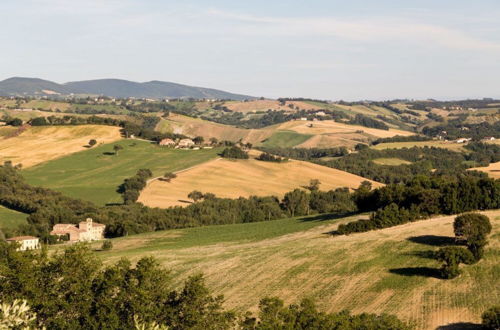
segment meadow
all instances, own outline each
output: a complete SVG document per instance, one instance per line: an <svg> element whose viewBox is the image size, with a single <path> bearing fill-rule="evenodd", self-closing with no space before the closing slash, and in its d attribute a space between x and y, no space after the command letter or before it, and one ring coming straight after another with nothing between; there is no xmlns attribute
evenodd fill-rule
<svg viewBox="0 0 500 330"><path fill-rule="evenodd" d="M303 143L312 137L314 135L306 134L302 134L292 131L276 131L275 133L265 140L260 144L265 147L276 148L276 147L283 148L293 147Z"/></svg>
<svg viewBox="0 0 500 330"><path fill-rule="evenodd" d="M156 180L149 183L140 196L139 201L146 205L153 207L166 207L178 205L187 205L191 201L186 197L191 191L196 190L213 193L218 197L229 198L248 197L253 195L258 196L266 196L273 195L281 198L285 193L297 188L308 186L311 179L319 179L321 183L321 190L328 190L342 187L357 188L365 178L339 170L307 162L292 160L282 163L260 161L255 159L239 160L217 159L179 173L176 178L169 182ZM371 181L375 188L383 184Z"/></svg>
<svg viewBox="0 0 500 330"><path fill-rule="evenodd" d="M373 159L373 162L377 164L382 165L396 166L404 164L411 164L411 162L402 159L396 158L376 158L378 159Z"/></svg>
<svg viewBox="0 0 500 330"><path fill-rule="evenodd" d="M26 219L28 215L23 213L19 212L0 206L0 229L11 228L15 228L19 226L21 224L26 223Z"/></svg>
<svg viewBox="0 0 500 330"><path fill-rule="evenodd" d="M43 186L62 192L68 196L91 201L99 205L122 202L121 197L116 191L125 178L132 177L140 168L149 168L155 176L160 176L167 172L175 172L207 161L216 157L220 149L181 150L162 147L145 141L127 139L115 143L102 145L45 163L22 171L23 175L30 184ZM124 148L115 155L112 148L116 144Z"/></svg>
<svg viewBox="0 0 500 330"><path fill-rule="evenodd" d="M435 273L440 263L429 257L432 252L449 243L453 233L452 225L454 216L439 217L376 231L345 236L332 236L328 234L341 223L368 216L362 215L336 219L326 216L290 219L256 223L203 227L136 235L112 240L114 247L112 251L97 253L106 262L116 261L123 256L135 261L144 256L154 256L170 270L174 284L178 286L189 275L203 273L210 288L217 294L224 294L227 307L239 310L255 310L261 297L277 295L284 298L287 303L293 303L304 297L314 298L320 309L327 311L338 311L348 309L355 313L368 312L394 314L406 321L413 323L417 329L432 329L446 324L462 322L479 322L481 314L485 309L498 302L500 292L497 281L500 270L500 210L482 212L490 217L493 227L485 257L477 264L462 267L462 276L452 280L437 279Z"/></svg>

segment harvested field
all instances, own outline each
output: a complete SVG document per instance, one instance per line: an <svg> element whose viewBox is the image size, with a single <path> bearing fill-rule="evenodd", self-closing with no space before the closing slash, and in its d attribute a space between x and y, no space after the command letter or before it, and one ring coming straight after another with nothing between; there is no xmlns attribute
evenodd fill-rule
<svg viewBox="0 0 500 330"><path fill-rule="evenodd" d="M491 177L495 179L500 179L500 162L495 162L497 163L492 163L487 167L482 167L472 168L475 170L481 171L486 173Z"/></svg>
<svg viewBox="0 0 500 330"><path fill-rule="evenodd" d="M120 131L119 127L96 125L87 125L83 126L55 126L33 127L29 128L16 137L0 139L0 163L10 159L14 164L22 163L24 169L25 168L73 153L85 150L90 139L96 139L99 144L110 143L121 139Z"/></svg>
<svg viewBox="0 0 500 330"><path fill-rule="evenodd" d="M463 148L465 144L460 144L449 141L419 141L415 142L394 142L377 144L371 148L379 150L388 149L396 149L418 147L432 147L448 149L452 151L458 151L456 152L467 151Z"/></svg>
<svg viewBox="0 0 500 330"><path fill-rule="evenodd" d="M256 223L202 227L137 235L113 240L113 245L122 248L100 254L105 261L110 262L125 256L136 261L143 256L154 256L165 266L172 271L174 286L178 286L190 275L203 272L210 288L217 294L225 294L226 307L241 310L256 310L260 298L267 296L280 296L288 303L295 303L303 297L313 298L321 310L332 312L348 309L355 313L365 312L394 314L406 321L414 323L417 329L430 329L458 322L479 322L481 313L487 308L497 303L500 292L498 285L498 274L500 270L500 210L483 212L491 218L493 229L485 256L479 263L461 267L462 275L454 280L440 280L433 275L441 264L427 256L453 237L453 216L444 216L371 232L333 237L326 234L337 228L338 224L367 216L356 216L338 219L326 217L318 221L312 217L280 220Z"/></svg>
<svg viewBox="0 0 500 330"><path fill-rule="evenodd" d="M346 172L306 162L291 160L284 163L276 163L259 161L254 159L246 160L236 160L218 159L179 173L177 177L170 182L158 181L153 181L142 191L139 201L146 205L153 207L167 207L177 205L188 205L189 201L187 195L194 190L213 193L218 197L237 198L241 196L246 197L253 195L261 196L276 195L281 197L284 193L309 184L310 179L319 179L321 183L321 190L327 190L342 187L356 188L366 179ZM372 182L375 187L382 185L380 183Z"/></svg>
<svg viewBox="0 0 500 330"><path fill-rule="evenodd" d="M273 100L251 100L253 101L243 102L232 101L224 103L227 108L235 112L244 112L242 113L261 111L266 111L270 109L275 110L296 111L295 107L298 107L299 109L312 110L322 109L322 107L312 104L300 101L287 101L284 105L280 105L279 101ZM295 108L292 108L288 105L291 105Z"/></svg>
<svg viewBox="0 0 500 330"><path fill-rule="evenodd" d="M396 158L376 158L378 159L373 159L373 162L380 165L385 165L396 166L404 164L411 164L411 162L402 159Z"/></svg>

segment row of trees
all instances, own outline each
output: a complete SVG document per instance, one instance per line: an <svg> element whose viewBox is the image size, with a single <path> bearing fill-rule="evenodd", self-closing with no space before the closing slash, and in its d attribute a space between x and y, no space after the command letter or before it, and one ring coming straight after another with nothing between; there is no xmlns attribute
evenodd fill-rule
<svg viewBox="0 0 500 330"><path fill-rule="evenodd" d="M447 176L435 177L418 176L406 184L388 185L371 191L369 182L362 184L353 195L355 201L359 210L364 211L375 211L368 220L361 220L339 225L336 234L344 235L353 233L385 228L426 218L435 214L455 214L477 210L493 209L500 208L500 181L488 178L479 178L469 174L456 177Z"/></svg>
<svg viewBox="0 0 500 330"><path fill-rule="evenodd" d="M226 148L221 152L220 156L224 158L237 159L248 159L249 157L247 152L236 146L231 146L233 147Z"/></svg>
<svg viewBox="0 0 500 330"><path fill-rule="evenodd" d="M256 159L261 161L274 162L279 163L288 161L288 158L283 158L279 156L276 156L266 152L264 152L260 154Z"/></svg>
<svg viewBox="0 0 500 330"><path fill-rule="evenodd" d="M15 252L15 246L0 242L0 301L19 307L16 299L24 299L27 303L19 310L17 320L1 314L0 322L12 325L16 328L81 329L240 329L248 330L267 329L341 329L345 330L364 329L410 329L394 316L369 314L352 315L348 312L328 313L319 312L311 300L303 300L300 304L287 306L278 298L263 298L260 303L258 315L228 311L223 308L223 296L213 296L200 275L190 277L179 290L173 290L170 274L153 257L144 257L133 266L129 260L123 259L106 267L86 245L75 245L67 248L64 252L49 256L45 250L38 252Z"/></svg>
<svg viewBox="0 0 500 330"><path fill-rule="evenodd" d="M124 204L130 204L136 202L140 196L140 192L146 187L147 180L153 176L152 172L148 169L139 169L133 177L125 179L123 183L119 186L118 191L122 196Z"/></svg>

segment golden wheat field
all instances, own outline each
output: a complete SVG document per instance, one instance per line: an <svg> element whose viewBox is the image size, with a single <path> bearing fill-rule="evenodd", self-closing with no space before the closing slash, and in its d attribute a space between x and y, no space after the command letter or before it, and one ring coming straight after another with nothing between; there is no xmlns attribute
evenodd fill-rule
<svg viewBox="0 0 500 330"><path fill-rule="evenodd" d="M110 143L121 139L120 131L119 127L115 127L98 125L86 125L84 126L60 126L30 127L17 136L5 138L0 138L0 163L9 160L16 164L21 163L24 168L28 167L79 151L85 150L90 139L96 139L98 144Z"/></svg>
<svg viewBox="0 0 500 330"><path fill-rule="evenodd" d="M475 170L481 171L486 173L491 177L495 179L500 179L500 162L494 162L496 163L492 163L488 166L487 167L483 167L473 168Z"/></svg>
<svg viewBox="0 0 500 330"><path fill-rule="evenodd" d="M288 303L295 303L303 297L313 298L321 310L335 312L346 309L356 313L368 312L393 314L415 325L417 329L435 329L439 326L463 322L480 322L481 313L492 305L498 304L500 295L497 276L500 269L500 210L481 212L490 217L493 226L485 256L478 264L461 266L462 275L452 280L443 280L433 276L441 264L428 256L453 237L453 216L438 217L380 230L346 236L331 236L327 234L336 229L338 224L366 217L362 215L334 220L320 220L314 225L310 224L311 219L288 219L257 223L204 227L144 234L113 240L114 251L102 255L107 262L115 261L124 256L136 261L143 256L154 256L163 265L172 270L172 277L178 286L190 275L201 273L205 275L208 286L217 294L224 294L227 307L239 310L256 310L260 298L267 296L280 296ZM295 231L283 232L284 228L302 228Z"/></svg>
<svg viewBox="0 0 500 330"><path fill-rule="evenodd" d="M254 159L244 160L217 159L177 173L177 177L170 182L155 180L150 182L140 195L139 201L148 206L155 207L167 207L177 205L186 205L191 201L186 197L191 191L196 190L213 193L218 197L237 198L241 196L246 197L253 195L261 196L274 195L281 197L288 191L308 185L311 179L319 179L321 183L321 190L327 190L342 187L356 188L366 179L346 172L306 162L293 160L283 163L262 162ZM372 182L375 187L383 184Z"/></svg>

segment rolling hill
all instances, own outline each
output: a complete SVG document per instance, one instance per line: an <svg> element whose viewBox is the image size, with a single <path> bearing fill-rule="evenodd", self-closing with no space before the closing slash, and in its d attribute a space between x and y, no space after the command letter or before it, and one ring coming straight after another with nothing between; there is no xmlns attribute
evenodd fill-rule
<svg viewBox="0 0 500 330"><path fill-rule="evenodd" d="M224 294L227 307L239 310L256 309L260 298L267 296L280 296L288 303L294 303L304 297L313 298L322 310L332 312L348 309L355 313L365 312L394 314L406 321L413 323L417 329L434 329L439 326L456 323L456 328L450 325L450 329L458 329L459 322L478 322L483 311L498 302L499 289L497 281L500 270L499 256L500 250L500 210L482 212L491 218L493 229L484 259L476 264L462 267L462 276L452 280L441 280L432 275L439 266L438 262L428 256L453 237L453 216L440 217L385 229L347 236L333 237L327 234L341 224L364 216L356 216L338 219L325 217L296 218L255 223L204 227L158 232L113 239L114 250L98 254L107 262L126 257L135 261L144 256L154 256L163 265L172 270L172 277L178 287L188 276L202 272L206 276L208 286L218 294Z"/></svg>
<svg viewBox="0 0 500 330"><path fill-rule="evenodd" d="M178 205L184 206L189 204L187 196L191 191L196 190L213 193L219 197L231 198L248 197L252 195L261 196L273 195L281 197L288 191L308 185L311 179L319 179L321 183L321 190L328 190L343 187L356 188L366 179L349 173L307 162L293 160L283 163L262 162L254 159L242 160L217 159L177 173L177 177L170 182L156 180L149 183L141 194L139 201L148 206L155 207L166 207ZM371 181L374 187L382 186L382 184Z"/></svg>
<svg viewBox="0 0 500 330"><path fill-rule="evenodd" d="M245 95L231 93L215 89L191 86L169 82L157 81L151 81L142 83L118 79L103 79L80 81L76 81L60 84L51 81L35 78L13 77L0 82L0 95L5 96L23 96L62 95L78 94L87 95L103 95L111 97L115 97L128 98L126 97L161 99L162 98L193 98L228 99L237 100L252 99L253 97Z"/></svg>

